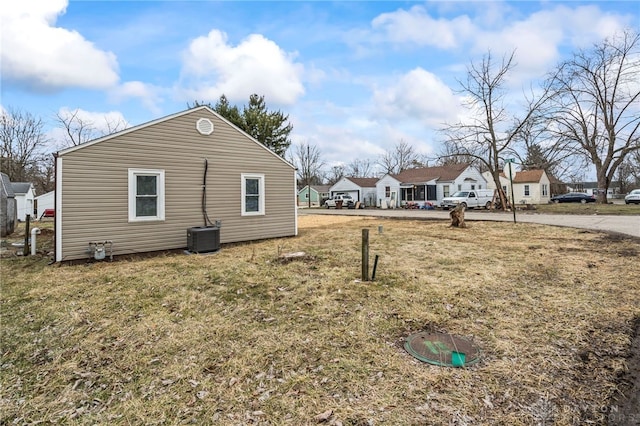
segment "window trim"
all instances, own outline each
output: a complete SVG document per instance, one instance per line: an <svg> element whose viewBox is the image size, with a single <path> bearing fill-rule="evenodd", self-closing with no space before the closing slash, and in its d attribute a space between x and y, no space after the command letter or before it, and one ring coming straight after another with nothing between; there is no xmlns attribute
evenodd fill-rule
<svg viewBox="0 0 640 426"><path fill-rule="evenodd" d="M165 221L165 171L161 169L138 169L130 168L128 171L128 218L129 222L140 222L161 221ZM156 184L157 190L157 216L136 216L136 200L137 194L136 177L139 176L156 176L157 178Z"/></svg>
<svg viewBox="0 0 640 426"><path fill-rule="evenodd" d="M524 196L530 196L530 185L526 184L525 184L523 189L524 193Z"/></svg>
<svg viewBox="0 0 640 426"><path fill-rule="evenodd" d="M241 175L241 216L258 216L265 215L265 174L245 173L241 174ZM246 211L246 181L250 179L258 179L258 212L250 212Z"/></svg>

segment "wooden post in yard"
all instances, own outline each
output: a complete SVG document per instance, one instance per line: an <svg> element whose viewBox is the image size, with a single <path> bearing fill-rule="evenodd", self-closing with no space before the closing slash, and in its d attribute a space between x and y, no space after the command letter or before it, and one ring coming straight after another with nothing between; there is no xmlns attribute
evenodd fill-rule
<svg viewBox="0 0 640 426"><path fill-rule="evenodd" d="M28 214L26 215L25 226L25 237L23 249L23 254L24 256L28 256L30 251L29 250L29 246L30 226L30 215Z"/></svg>
<svg viewBox="0 0 640 426"><path fill-rule="evenodd" d="M369 281L369 271L368 273L369 267L369 229L362 229L362 281Z"/></svg>

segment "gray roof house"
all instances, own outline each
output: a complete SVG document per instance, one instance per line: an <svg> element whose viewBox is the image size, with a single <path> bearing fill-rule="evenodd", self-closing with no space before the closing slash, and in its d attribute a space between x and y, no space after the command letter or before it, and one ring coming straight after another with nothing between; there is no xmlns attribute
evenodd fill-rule
<svg viewBox="0 0 640 426"><path fill-rule="evenodd" d="M56 158L55 260L59 262L93 257L92 248L104 243L114 256L138 253L188 248L187 235L189 231L220 221L219 243L228 243L291 236L297 235L296 194L296 168L206 106L200 106L146 123L58 152Z"/></svg>
<svg viewBox="0 0 640 426"><path fill-rule="evenodd" d="M5 173L0 173L0 237L5 237L12 234L14 232L17 219L17 209L15 196L10 179Z"/></svg>

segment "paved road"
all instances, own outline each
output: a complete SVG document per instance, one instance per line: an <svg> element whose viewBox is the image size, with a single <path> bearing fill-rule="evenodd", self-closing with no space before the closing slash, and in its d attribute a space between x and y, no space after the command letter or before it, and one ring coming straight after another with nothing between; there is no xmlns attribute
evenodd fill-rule
<svg viewBox="0 0 640 426"><path fill-rule="evenodd" d="M585 215L559 215L516 212L516 222L534 223L557 226L580 228L603 231L620 233L640 238L640 216ZM309 209L299 208L298 215L313 214L344 215L365 216L373 216L393 218L405 218L449 220L449 212L438 210L375 209L363 209L355 210L343 209L339 210L333 209ZM465 221L514 221L512 212L489 212L485 210L466 210L465 215Z"/></svg>

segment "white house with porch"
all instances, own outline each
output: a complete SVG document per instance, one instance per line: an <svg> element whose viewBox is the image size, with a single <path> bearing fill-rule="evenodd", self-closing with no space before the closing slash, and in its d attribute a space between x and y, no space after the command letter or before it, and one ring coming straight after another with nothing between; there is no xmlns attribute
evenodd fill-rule
<svg viewBox="0 0 640 426"><path fill-rule="evenodd" d="M397 208L410 204L421 206L430 203L437 206L441 200L459 190L466 190L487 189L487 182L480 172L474 167L468 164L457 164L455 165L420 168L405 170L398 174L387 174L377 181L376 188L377 206L383 208Z"/></svg>

